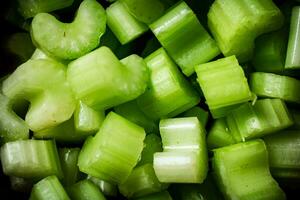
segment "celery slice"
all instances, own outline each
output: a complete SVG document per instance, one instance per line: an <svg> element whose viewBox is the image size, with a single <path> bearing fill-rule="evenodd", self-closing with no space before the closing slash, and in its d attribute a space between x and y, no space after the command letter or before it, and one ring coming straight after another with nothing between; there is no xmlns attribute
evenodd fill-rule
<svg viewBox="0 0 300 200"><path fill-rule="evenodd" d="M106 20L105 9L95 0L84 0L80 5L75 18L72 23L63 23L59 21L53 16L47 13L40 13L36 15L33 19L31 27L31 32L33 40L37 47L50 54L62 59L74 59L84 55L92 50L98 46L100 41L100 38L105 31L106 25Z"/></svg>
<svg viewBox="0 0 300 200"><path fill-rule="evenodd" d="M113 197L117 196L118 192L118 189L116 185L106 181L102 180L98 178L93 177L88 175L87 179L89 180L98 186L102 193L106 196L113 196Z"/></svg>
<svg viewBox="0 0 300 200"><path fill-rule="evenodd" d="M200 107L196 106L197 107L194 107L188 110L181 114L182 117L197 117L198 119L204 127L206 126L209 118L209 113L207 111Z"/></svg>
<svg viewBox="0 0 300 200"><path fill-rule="evenodd" d="M99 189L95 184L88 180L83 180L67 188L67 191L69 195L72 200L106 200L105 196L103 195Z"/></svg>
<svg viewBox="0 0 300 200"><path fill-rule="evenodd" d="M149 26L162 45L179 66L184 74L188 76L194 73L194 67L199 64L209 61L215 57L220 53L219 49L216 43L208 33L203 27L198 20L196 16L193 12L184 1L181 1L173 7L164 15L156 21Z"/></svg>

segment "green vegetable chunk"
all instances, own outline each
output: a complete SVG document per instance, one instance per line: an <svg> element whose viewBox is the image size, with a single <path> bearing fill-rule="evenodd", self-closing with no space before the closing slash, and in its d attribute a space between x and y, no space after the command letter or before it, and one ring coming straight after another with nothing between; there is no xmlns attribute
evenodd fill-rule
<svg viewBox="0 0 300 200"><path fill-rule="evenodd" d="M88 175L87 179L89 180L98 186L102 193L106 196L112 196L114 197L118 195L118 190L117 185L111 183Z"/></svg>
<svg viewBox="0 0 300 200"><path fill-rule="evenodd" d="M209 114L208 111L207 111L200 107L196 106L197 107L194 107L188 110L183 113L182 112L182 117L197 117L198 119L201 123L205 127L207 123L209 118Z"/></svg>
<svg viewBox="0 0 300 200"><path fill-rule="evenodd" d="M72 200L106 200L105 196L104 196L96 185L92 182L88 180L83 180L67 188L67 191Z"/></svg>

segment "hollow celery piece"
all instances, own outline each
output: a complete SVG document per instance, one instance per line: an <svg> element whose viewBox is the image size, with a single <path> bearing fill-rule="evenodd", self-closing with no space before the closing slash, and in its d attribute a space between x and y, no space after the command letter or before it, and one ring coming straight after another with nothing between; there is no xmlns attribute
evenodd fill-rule
<svg viewBox="0 0 300 200"><path fill-rule="evenodd" d="M64 186L69 186L76 183L78 179L79 171L79 169L77 165L78 157L80 150L79 148L60 148L58 151L60 159L61 166L63 173L63 178L62 182Z"/></svg>
<svg viewBox="0 0 300 200"><path fill-rule="evenodd" d="M148 26L145 24L139 21L131 15L127 9L126 8L124 4L119 1L117 1L109 6L106 10L107 18L107 24L111 30L115 35L117 37L121 44L125 44L135 39L140 36L148 30Z"/></svg>
<svg viewBox="0 0 300 200"><path fill-rule="evenodd" d="M12 141L25 139L29 139L29 130L28 126L23 119L20 118L12 109L12 102L5 96L0 93L0 108L1 112L0 119L0 143L4 143Z"/></svg>
<svg viewBox="0 0 300 200"><path fill-rule="evenodd" d="M93 177L88 175L87 179L94 183L94 184L98 186L102 193L106 196L113 196L113 197L117 196L118 192L118 190L117 185L110 183L106 181L102 180L98 178Z"/></svg>
<svg viewBox="0 0 300 200"><path fill-rule="evenodd" d="M208 121L209 115L209 113L205 110L202 108L198 106L197 106L195 107L194 107L188 110L181 114L183 115L180 116L185 117L197 117L198 119L201 123L205 127Z"/></svg>
<svg viewBox="0 0 300 200"><path fill-rule="evenodd" d="M67 191L69 195L72 200L106 200L105 196L104 196L96 185L92 182L88 180L83 180L67 188Z"/></svg>
<svg viewBox="0 0 300 200"><path fill-rule="evenodd" d="M145 91L149 80L149 76L147 67L143 59L136 55L132 55L125 58L120 62L110 49L106 47L101 47L92 52L75 60L69 64L67 76L71 86L77 98L87 105L98 110L105 110L134 99Z"/></svg>
<svg viewBox="0 0 300 200"><path fill-rule="evenodd" d="M236 142L246 141L250 139L257 138L270 134L272 134L276 132L284 129L292 125L293 121L284 102L279 99L263 99L255 102L255 104L247 103L234 110L226 117L226 121L231 134Z"/></svg>
<svg viewBox="0 0 300 200"><path fill-rule="evenodd" d="M299 69L300 67L300 56L299 58L300 48L299 49L300 42L299 37L300 25L299 20L300 22L300 6L295 6L294 8L293 6L290 22L290 27L288 45L286 55L285 65L285 69Z"/></svg>
<svg viewBox="0 0 300 200"><path fill-rule="evenodd" d="M105 31L106 25L106 20L105 9L95 0L84 0L80 5L75 18L72 23L63 23L59 21L53 16L49 14L45 13L40 13L36 15L33 19L31 27L31 33L33 40L37 47L50 54L58 58L65 59L74 59L84 55L92 50L98 46L100 41L100 38Z"/></svg>
<svg viewBox="0 0 300 200"><path fill-rule="evenodd" d="M162 145L161 138L155 134L151 134L147 135L144 141L144 146L143 150L141 154L141 157L137 165L138 166L140 166L149 163L153 163L153 159L154 153L163 151L162 150Z"/></svg>
<svg viewBox="0 0 300 200"><path fill-rule="evenodd" d="M162 138L163 148L163 152L154 153L154 160L153 164L156 175L161 182L188 183L202 183L206 177L208 169L208 158L206 146L205 131L202 125L196 117L189 117L185 118L177 118L160 120L160 133Z"/></svg>
<svg viewBox="0 0 300 200"><path fill-rule="evenodd" d="M65 190L61 184L56 176L49 176L36 183L33 187L30 196L29 200L48 200L52 199L59 200L70 200L70 199Z"/></svg>
<svg viewBox="0 0 300 200"><path fill-rule="evenodd" d="M270 73L256 72L251 74L250 79L250 87L253 92L258 96L260 97L279 98L288 102L298 103L299 105L300 101L300 93L298 92L300 89L300 81L294 78L292 78L287 76L283 76Z"/></svg>
<svg viewBox="0 0 300 200"><path fill-rule="evenodd" d="M216 0L212 5L208 13L208 25L212 34L216 40L221 51L226 56L236 55L236 56L240 62L244 62L250 60L252 56L254 47L254 41L256 37L262 34L276 30L283 25L284 18L281 12L271 0L254 0L250 1L230 0Z"/></svg>
<svg viewBox="0 0 300 200"><path fill-rule="evenodd" d="M274 135L268 136L264 138L264 140L268 150L270 169L273 176L277 178L286 179L296 179L300 177L300 161L299 157L300 151L300 137L299 130L283 130Z"/></svg>
<svg viewBox="0 0 300 200"><path fill-rule="evenodd" d="M124 183L120 184L119 186L119 190L122 195L128 198L135 198L162 191L168 187L168 184L160 183L155 174L155 172L152 164L146 164L140 166L133 169L131 173Z"/></svg>
<svg viewBox="0 0 300 200"><path fill-rule="evenodd" d="M38 131L52 127L61 123L69 119L74 111L76 102L70 87L66 79L66 70L65 66L53 60L30 60L20 66L3 82L2 89L4 95L5 95L14 101L20 99L24 99L30 102L30 106L25 118L25 120L29 127L33 131Z"/></svg>
<svg viewBox="0 0 300 200"><path fill-rule="evenodd" d="M235 56L229 56L231 57L222 58L208 63L197 65L195 68L198 77L197 80L203 92L210 110L213 118L219 118L224 116L231 110L235 108L240 104L248 101L252 99L252 94L250 90L244 73L242 68L239 64Z"/></svg>
<svg viewBox="0 0 300 200"><path fill-rule="evenodd" d="M184 1L182 1L173 7L164 15L156 21L150 25L152 31L165 49L172 58L178 65L181 69L184 74L188 76L194 73L194 67L199 64L209 61L215 57L220 53L219 49L216 43L200 23L196 16L193 12Z"/></svg>
<svg viewBox="0 0 300 200"><path fill-rule="evenodd" d="M150 78L149 89L137 99L138 105L143 112L149 117L155 120L168 117L173 117L197 105L200 100L200 98L197 93L189 83L179 71L175 64L167 54L163 48L160 48L145 59L150 72Z"/></svg>
<svg viewBox="0 0 300 200"><path fill-rule="evenodd" d="M134 199L137 200L172 200L172 198L168 191L166 191L168 190L164 191L148 195L138 198Z"/></svg>
<svg viewBox="0 0 300 200"><path fill-rule="evenodd" d="M272 177L270 173L266 146L262 140L254 140L248 142L236 144L230 146L219 148L214 150L213 164L213 168L216 178L216 183L218 183L220 189L226 199L257 200L278 200L285 199L285 195L277 183Z"/></svg>
<svg viewBox="0 0 300 200"><path fill-rule="evenodd" d="M270 72L279 73L283 71L284 69L286 52L287 40L287 35L285 30L280 30L273 32L269 33L259 36L255 41L255 45L254 54L252 60L252 64L254 67L256 71L265 72Z"/></svg>
<svg viewBox="0 0 300 200"><path fill-rule="evenodd" d="M40 13L45 13L50 12L64 8L71 6L74 0L50 0L46 1L40 0L18 0L18 6L19 4L18 10L21 15L25 18L29 18L33 17L37 14Z"/></svg>
<svg viewBox="0 0 300 200"><path fill-rule="evenodd" d="M114 106L114 111L118 114L133 122L140 126L141 126L145 129L146 133L153 133L158 132L158 126L156 122L143 113L143 112L139 107L136 100L133 100L117 106L115 108Z"/></svg>
<svg viewBox="0 0 300 200"><path fill-rule="evenodd" d="M51 140L18 140L20 141L9 142L5 144L1 147L1 159L3 171L5 175L27 178L40 179L50 175L55 175L62 179L62 175L63 176L58 154L56 147L55 142Z"/></svg>
<svg viewBox="0 0 300 200"><path fill-rule="evenodd" d="M125 181L138 161L138 160L143 148L143 142L145 135L143 128L112 112L110 112L105 119L98 133L93 138L87 139L79 155L78 164L80 171L81 171L90 175L110 182L119 184Z"/></svg>
<svg viewBox="0 0 300 200"><path fill-rule="evenodd" d="M207 143L208 149L213 149L221 147L230 145L236 143L236 142L231 134L226 121L225 118L221 118L215 120L211 128L208 133L207 139Z"/></svg>

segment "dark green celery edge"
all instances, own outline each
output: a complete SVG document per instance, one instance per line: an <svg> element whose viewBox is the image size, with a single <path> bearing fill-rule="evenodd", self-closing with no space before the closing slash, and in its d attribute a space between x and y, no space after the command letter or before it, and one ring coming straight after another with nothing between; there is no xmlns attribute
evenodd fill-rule
<svg viewBox="0 0 300 200"><path fill-rule="evenodd" d="M94 183L89 180L82 180L73 185L66 188L67 191L69 195L72 200L106 200L105 196L104 196L100 190Z"/></svg>

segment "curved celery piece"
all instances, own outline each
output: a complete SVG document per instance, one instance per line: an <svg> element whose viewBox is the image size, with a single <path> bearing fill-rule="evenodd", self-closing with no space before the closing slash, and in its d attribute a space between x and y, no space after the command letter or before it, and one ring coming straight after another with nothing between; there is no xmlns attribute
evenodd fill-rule
<svg viewBox="0 0 300 200"><path fill-rule="evenodd" d="M36 14L41 13L45 13L50 12L61 9L67 7L71 6L74 0L46 0L48 1L42 0L17 0L18 2L18 10L21 15L25 18L30 18L35 16Z"/></svg>
<svg viewBox="0 0 300 200"><path fill-rule="evenodd" d="M69 196L68 195L56 176L49 176L36 183L33 187L30 196L29 200L70 200Z"/></svg>
<svg viewBox="0 0 300 200"><path fill-rule="evenodd" d="M1 158L2 166L4 174L11 176L15 176L19 177L36 179L38 180L47 176L51 175L55 175L62 179L62 175L63 176L58 154L56 147L55 142L50 140L21 140L19 141L9 142L5 144L1 147Z"/></svg>
<svg viewBox="0 0 300 200"><path fill-rule="evenodd" d="M226 120L229 130L236 142L246 141L250 139L257 138L270 134L272 134L276 132L286 128L292 125L293 121L284 102L279 99L263 99L261 100L257 100L254 105L247 103L234 110L228 115L226 116Z"/></svg>
<svg viewBox="0 0 300 200"><path fill-rule="evenodd" d="M88 180L83 180L67 188L67 192L72 200L106 200L105 196L102 193L96 185L92 182Z"/></svg>
<svg viewBox="0 0 300 200"><path fill-rule="evenodd" d="M72 92L66 79L66 70L65 66L53 60L40 60L30 60L18 67L3 83L2 88L3 94L13 100L24 99L30 101L30 106L25 118L25 120L29 127L33 131L40 131L57 125L69 119L72 115L75 108L76 101L75 100Z"/></svg>
<svg viewBox="0 0 300 200"><path fill-rule="evenodd" d="M219 118L224 116L232 110L242 103L252 100L253 97L248 85L248 83L243 70L235 56L229 56L231 57L222 58L208 63L197 65L195 68L198 77L197 80L203 92L210 110L214 118Z"/></svg>
<svg viewBox="0 0 300 200"><path fill-rule="evenodd" d="M281 12L272 0L253 0L249 1L241 0L215 0L208 13L208 25L213 35L216 40L221 51L226 56L236 55L240 62L247 61L251 59L254 47L254 41L256 37L264 33L270 32L280 28L283 24L284 18Z"/></svg>
<svg viewBox="0 0 300 200"><path fill-rule="evenodd" d="M158 135L154 134L151 134L147 135L144 141L144 147L142 152L141 155L140 159L137 165L138 166L140 166L149 163L153 163L153 159L154 153L159 152L160 152L164 149L162 149L162 144L161 139Z"/></svg>
<svg viewBox="0 0 300 200"><path fill-rule="evenodd" d="M250 79L250 87L252 91L253 92L258 96L260 97L279 98L286 101L300 104L300 81L294 78L289 77L287 76L283 76L270 73L256 72L251 74Z"/></svg>
<svg viewBox="0 0 300 200"><path fill-rule="evenodd" d="M168 191L166 191L168 190L164 191L148 195L138 198L134 199L137 200L172 200L172 198Z"/></svg>
<svg viewBox="0 0 300 200"><path fill-rule="evenodd" d="M25 121L15 114L13 110L12 109L12 102L5 96L0 93L0 108L1 112L0 119L0 141L4 143L16 140L29 139L29 128Z"/></svg>
<svg viewBox="0 0 300 200"><path fill-rule="evenodd" d="M145 91L149 80L149 76L147 67L142 58L136 55L132 55L125 58L120 61L117 58L109 48L103 46L84 56L70 63L68 67L68 80L77 98L87 105L98 110L105 110L134 99Z"/></svg>
<svg viewBox="0 0 300 200"><path fill-rule="evenodd" d="M128 198L135 198L162 191L163 190L165 190L168 186L168 184L160 183L155 174L155 172L152 164L146 164L138 167L134 168L129 176L124 183L120 184L119 186L119 190L122 195Z"/></svg>
<svg viewBox="0 0 300 200"><path fill-rule="evenodd" d="M295 179L300 178L300 161L299 157L300 151L300 134L299 130L283 130L274 135L268 136L264 138L264 140L268 150L270 169L273 176L277 178L286 179Z"/></svg>
<svg viewBox="0 0 300 200"><path fill-rule="evenodd" d="M143 148L143 142L145 135L143 128L112 112L110 112L105 119L98 133L93 137L87 139L79 155L78 164L80 171L103 180L118 184L122 183L127 179L135 165L136 165Z"/></svg>
<svg viewBox="0 0 300 200"><path fill-rule="evenodd" d="M173 7L164 15L156 21L150 25L151 30L166 50L178 65L181 69L184 74L188 76L194 73L194 67L199 64L204 63L209 61L215 57L220 53L219 49L215 41L208 33L200 23L196 16L193 12L184 1L182 1Z"/></svg>
<svg viewBox="0 0 300 200"><path fill-rule="evenodd" d="M212 161L214 173L216 177L216 182L226 199L260 200L285 200L285 195L277 183L272 177L270 173L266 146L262 140L256 140L220 148L214 150L214 156Z"/></svg>
<svg viewBox="0 0 300 200"><path fill-rule="evenodd" d="M118 190L117 185L111 183L92 176L88 175L87 179L94 183L94 184L98 186L101 191L105 196L109 196L116 197L118 193Z"/></svg>
<svg viewBox="0 0 300 200"><path fill-rule="evenodd" d="M163 152L158 152L154 154L154 159L153 166L158 179L162 182L187 183L202 183L206 177L208 169L208 159L205 135L205 130L197 117L189 117L185 118L177 118L160 120L160 133L162 138Z"/></svg>
<svg viewBox="0 0 300 200"><path fill-rule="evenodd" d="M106 9L107 19L107 24L108 26L118 39L119 40L121 44L125 44L135 39L144 33L148 30L148 26L146 26L146 24L140 22L132 16L121 2L117 1L111 5Z"/></svg>
<svg viewBox="0 0 300 200"><path fill-rule="evenodd" d="M197 106L195 107L194 107L188 110L181 114L182 117L197 117L198 119L201 123L205 127L208 121L209 115L209 113L205 110L202 108L198 106Z"/></svg>
<svg viewBox="0 0 300 200"><path fill-rule="evenodd" d="M75 18L72 23L64 23L60 22L53 16L49 14L45 13L40 13L36 15L33 19L31 27L31 32L33 40L37 47L50 54L58 58L63 59L74 59L84 55L92 50L98 46L100 41L100 38L105 31L106 25L106 20L105 9L95 0L84 0L80 5Z"/></svg>
<svg viewBox="0 0 300 200"><path fill-rule="evenodd" d="M118 114L122 116L136 124L141 126L145 129L146 133L149 133L158 132L158 126L156 122L143 113L143 112L139 107L136 100L133 100L117 106L115 108L114 106L114 111Z"/></svg>
<svg viewBox="0 0 300 200"><path fill-rule="evenodd" d="M200 99L197 93L189 83L179 71L175 64L167 54L163 48L160 48L145 59L145 60L150 72L150 82L148 90L143 94L137 98L138 105L143 112L149 117L155 120L168 117L173 117L193 107L199 103Z"/></svg>

